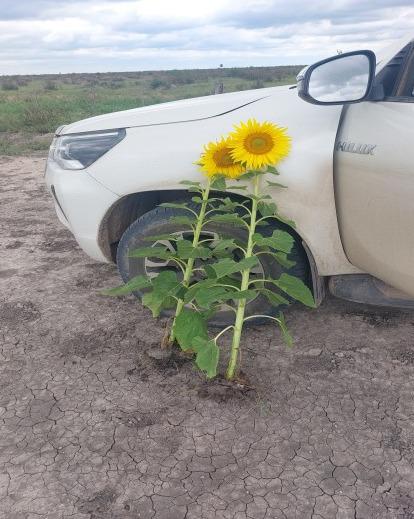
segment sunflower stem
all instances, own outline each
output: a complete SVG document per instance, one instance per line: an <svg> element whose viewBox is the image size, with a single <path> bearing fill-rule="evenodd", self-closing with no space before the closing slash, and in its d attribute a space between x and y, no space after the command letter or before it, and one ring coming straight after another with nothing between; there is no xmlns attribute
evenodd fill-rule
<svg viewBox="0 0 414 519"><path fill-rule="evenodd" d="M207 205L209 201L209 195L212 181L212 177L208 177L207 184L202 193L202 201L199 212L197 216L197 223L194 232L192 244L193 248L197 247L199 245L200 237L205 217ZM186 288L188 288L193 274L195 258L189 258L187 261L183 277L182 285ZM182 299L178 299L176 307L175 314L171 329L170 340L171 345L175 339L174 329L177 317L179 316L184 306L184 302Z"/></svg>
<svg viewBox="0 0 414 519"><path fill-rule="evenodd" d="M235 379L236 373L237 363L239 356L240 343L244 320L246 303L246 299L241 299L238 303L236 314L230 357L226 373L226 379L231 381ZM253 256L254 241L253 237L256 228L260 175L256 173L253 180L254 194L252 198L252 205L248 235L248 242L246 251L244 257L249 258ZM250 268L243 270L240 290L243 291L248 289L250 278Z"/></svg>

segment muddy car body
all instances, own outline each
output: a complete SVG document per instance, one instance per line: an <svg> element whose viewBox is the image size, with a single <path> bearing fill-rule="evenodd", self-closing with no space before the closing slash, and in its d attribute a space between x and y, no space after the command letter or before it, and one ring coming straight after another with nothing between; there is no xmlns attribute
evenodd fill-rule
<svg viewBox="0 0 414 519"><path fill-rule="evenodd" d="M411 229L414 218L414 149L414 46L412 38L407 38L377 56L370 51L342 54L309 67L299 76L297 85L239 92L173 102L94 117L59 128L50 151L46 172L46 182L54 198L57 213L61 221L69 228L84 251L98 261L117 261L124 281L146 267L130 268L126 256L134 239L151 220L153 214L162 219L159 213L152 213L161 202L179 200L188 196L180 180L201 180L194 162L204 144L231 130L234 124L247 119L268 120L287 127L292 139L292 152L280 166L280 180L288 189L269 188L269 193L276 201L281 214L297 224L291 231L303 250L302 262L306 263L307 277L318 303L322 300L328 280L331 291L338 296L366 303L414 307L414 234Z"/></svg>

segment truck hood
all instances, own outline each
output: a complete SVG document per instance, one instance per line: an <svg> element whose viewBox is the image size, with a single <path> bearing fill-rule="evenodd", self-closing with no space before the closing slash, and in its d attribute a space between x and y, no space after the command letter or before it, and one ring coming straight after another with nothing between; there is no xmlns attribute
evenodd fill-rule
<svg viewBox="0 0 414 519"><path fill-rule="evenodd" d="M109 129L159 125L193 121L207 119L220 116L279 93L287 92L292 86L282 86L256 90L244 91L196 98L164 103L145 107L111 113L82 120L59 128L56 132L59 135L82 132L96 131ZM377 60L377 74L403 46L413 40L412 34L407 34L393 44L376 52Z"/></svg>
<svg viewBox="0 0 414 519"><path fill-rule="evenodd" d="M111 129L158 125L192 121L206 119L223 115L270 96L276 93L288 91L290 86L282 86L263 89L245 91L188 99L111 113L86 119L62 127L57 130L58 135Z"/></svg>

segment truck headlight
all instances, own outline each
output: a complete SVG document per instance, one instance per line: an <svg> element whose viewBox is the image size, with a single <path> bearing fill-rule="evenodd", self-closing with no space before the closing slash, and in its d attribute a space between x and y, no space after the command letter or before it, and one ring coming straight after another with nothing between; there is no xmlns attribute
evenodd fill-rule
<svg viewBox="0 0 414 519"><path fill-rule="evenodd" d="M126 133L125 129L115 129L102 131L63 135L55 137L50 148L49 155L49 159L55 161L61 168L69 170L80 170L88 167L117 144L125 137Z"/></svg>

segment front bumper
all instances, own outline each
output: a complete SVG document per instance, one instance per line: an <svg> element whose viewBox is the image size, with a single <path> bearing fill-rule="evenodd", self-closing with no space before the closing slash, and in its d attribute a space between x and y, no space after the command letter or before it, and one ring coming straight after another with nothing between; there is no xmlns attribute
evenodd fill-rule
<svg viewBox="0 0 414 519"><path fill-rule="evenodd" d="M86 170L71 171L60 168L55 162L48 160L46 168L45 179L48 188L53 198L57 215L59 219L66 227L70 229L79 245L89 256L98 261L107 262L110 260L103 254L99 244L99 230L102 220L109 209L120 197L91 177Z"/></svg>

